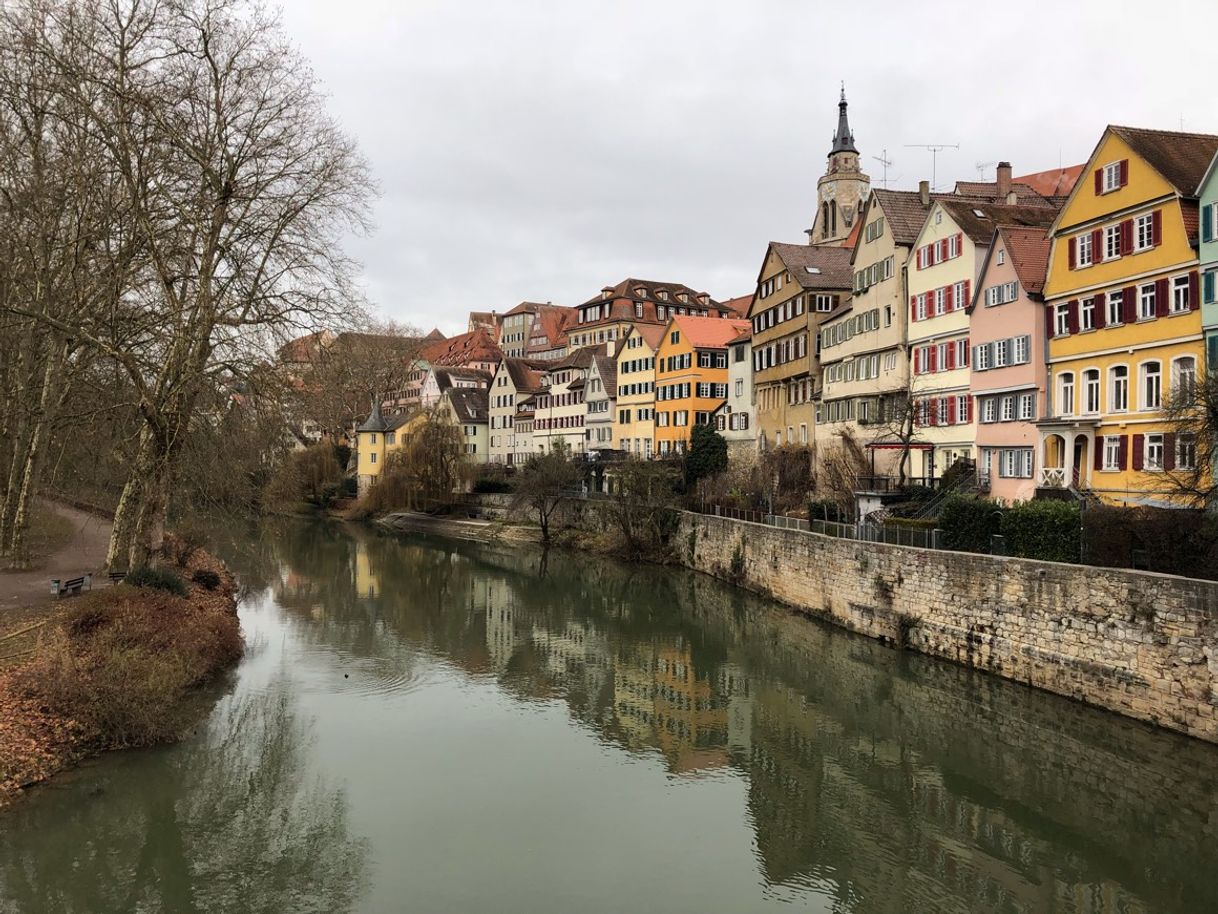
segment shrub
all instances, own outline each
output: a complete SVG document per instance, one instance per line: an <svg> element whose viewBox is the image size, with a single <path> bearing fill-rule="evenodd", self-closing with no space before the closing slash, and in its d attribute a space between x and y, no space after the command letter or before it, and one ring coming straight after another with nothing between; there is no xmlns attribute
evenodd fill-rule
<svg viewBox="0 0 1218 914"><path fill-rule="evenodd" d="M809 520L820 520L836 522L844 522L848 520L841 507L836 501L829 499L810 500L807 507Z"/></svg>
<svg viewBox="0 0 1218 914"><path fill-rule="evenodd" d="M472 487L472 491L477 494L503 494L512 492L513 488L510 482L503 478L491 477L482 477L475 480Z"/></svg>
<svg viewBox="0 0 1218 914"><path fill-rule="evenodd" d="M341 486L341 493L343 498L354 498L358 496L358 479L354 476L347 476L343 478Z"/></svg>
<svg viewBox="0 0 1218 914"><path fill-rule="evenodd" d="M937 526L943 530L943 547L957 551L987 553L991 552L991 537L1001 532L1001 511L995 503L973 496L950 496L941 506Z"/></svg>
<svg viewBox="0 0 1218 914"><path fill-rule="evenodd" d="M1028 558L1070 563L1077 563L1079 559L1081 520L1079 508L1076 503L1056 500L1033 500L1014 504L1004 510L1001 522L1001 532L1005 539L1008 554Z"/></svg>
<svg viewBox="0 0 1218 914"><path fill-rule="evenodd" d="M1218 515L1201 510L1139 507L1093 506L1083 512L1083 539L1086 563L1123 569L1131 567L1198 578L1218 579Z"/></svg>
<svg viewBox="0 0 1218 914"><path fill-rule="evenodd" d="M195 583L209 591L213 591L218 588L221 582L221 578L219 574L213 571L205 569L199 569L192 575L191 580Z"/></svg>
<svg viewBox="0 0 1218 914"><path fill-rule="evenodd" d="M164 568L158 568L143 566L131 570L124 578L124 582L137 588L158 589L183 597L187 595L187 587L180 577L174 572Z"/></svg>

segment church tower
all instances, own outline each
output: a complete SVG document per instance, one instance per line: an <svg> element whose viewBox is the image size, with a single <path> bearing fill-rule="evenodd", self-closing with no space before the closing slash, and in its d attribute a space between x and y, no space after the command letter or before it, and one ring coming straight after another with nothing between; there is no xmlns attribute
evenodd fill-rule
<svg viewBox="0 0 1218 914"><path fill-rule="evenodd" d="M818 180L818 206L812 227L808 232L810 244L840 243L849 236L869 194L870 177L860 171L859 156L848 122L846 97L843 83L839 104L839 116L825 174Z"/></svg>

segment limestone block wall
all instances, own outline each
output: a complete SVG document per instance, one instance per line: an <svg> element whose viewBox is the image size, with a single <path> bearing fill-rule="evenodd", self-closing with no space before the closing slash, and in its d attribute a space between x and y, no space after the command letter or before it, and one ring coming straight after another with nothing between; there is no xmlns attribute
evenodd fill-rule
<svg viewBox="0 0 1218 914"><path fill-rule="evenodd" d="M933 656L945 658L1213 742L1218 742L1218 583L1155 574L866 543L696 514L683 514L675 548L683 564L772 597L843 627Z"/></svg>

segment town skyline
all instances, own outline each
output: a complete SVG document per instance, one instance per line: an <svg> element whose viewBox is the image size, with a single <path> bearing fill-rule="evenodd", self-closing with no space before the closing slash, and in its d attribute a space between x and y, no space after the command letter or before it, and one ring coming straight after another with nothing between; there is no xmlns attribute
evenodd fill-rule
<svg viewBox="0 0 1218 914"><path fill-rule="evenodd" d="M284 22L310 59L336 114L361 143L383 192L372 208L377 232L351 241L369 297L384 317L451 335L463 328L468 310L507 310L524 300L576 305L627 276L691 285L720 300L747 293L755 282L757 244L805 241L833 131L839 87L844 80L863 169L880 188L887 149L889 188L913 189L932 176L931 154L904 144L960 143L937 156L938 187L978 178L978 162L992 181L997 160L1011 161L1016 175L1081 163L1108 123L1190 130L1215 133L1204 83L1146 61L1100 71L1112 47L1170 41L1173 60L1203 60L1205 24L1218 24L1218 12L1176 1L1151 22L1108 17L1099 3L1078 3L1047 16L1000 17L999 7L948 5L928 28L914 9L882 2L846 18L778 1L742 8L716 3L695 17L686 3L573 10L545 2L510 11L466 6L361 4L361 14L337 20L323 4L298 1L284 10ZM798 49L798 35L816 36L827 17L838 37L810 54ZM670 39L684 48L679 67L649 63ZM994 54L1001 47L1021 49L1024 61L994 68ZM918 60L900 58L912 34L922 42ZM1185 15L1198 27L1175 28ZM1069 35L1071 54L1056 53Z"/></svg>

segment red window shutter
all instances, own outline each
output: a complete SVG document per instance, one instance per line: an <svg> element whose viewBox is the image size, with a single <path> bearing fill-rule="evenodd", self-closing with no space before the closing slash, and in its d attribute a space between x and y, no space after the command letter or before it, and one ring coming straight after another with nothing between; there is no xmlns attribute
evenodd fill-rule
<svg viewBox="0 0 1218 914"><path fill-rule="evenodd" d="M953 297L954 289L954 285L949 285L945 287L945 310L949 312L954 310Z"/></svg>
<svg viewBox="0 0 1218 914"><path fill-rule="evenodd" d="M1135 322L1137 318L1137 287L1131 286L1124 289L1122 302L1123 320L1124 323L1131 324Z"/></svg>
<svg viewBox="0 0 1218 914"><path fill-rule="evenodd" d="M1094 189L1096 194L1099 195L1103 193L1103 178L1102 169L1097 169L1094 173Z"/></svg>
<svg viewBox="0 0 1218 914"><path fill-rule="evenodd" d="M917 320L916 300L916 296L911 296L910 301L910 315L911 321Z"/></svg>
<svg viewBox="0 0 1218 914"><path fill-rule="evenodd" d="M1095 229L1092 233L1092 263L1099 263L1103 258L1103 229Z"/></svg>
<svg viewBox="0 0 1218 914"><path fill-rule="evenodd" d="M1152 236L1152 245L1159 246L1162 242L1162 210L1156 209L1151 213Z"/></svg>
<svg viewBox="0 0 1218 914"><path fill-rule="evenodd" d="M973 420L973 398L970 396L967 401L966 407L967 411L966 414L967 418L967 422L971 423Z"/></svg>
<svg viewBox="0 0 1218 914"><path fill-rule="evenodd" d="M1123 435L1119 439L1118 458L1118 469L1125 470L1128 465L1128 437Z"/></svg>
<svg viewBox="0 0 1218 914"><path fill-rule="evenodd" d="M1155 304L1156 306L1156 316L1163 317L1167 315L1170 309L1169 298L1170 291L1169 284L1167 279L1161 279L1155 282L1156 296Z"/></svg>
<svg viewBox="0 0 1218 914"><path fill-rule="evenodd" d="M971 280L966 280L964 284L964 303L971 301Z"/></svg>
<svg viewBox="0 0 1218 914"><path fill-rule="evenodd" d="M1093 443L1093 469L1097 471L1102 470L1103 466L1104 438L1098 436Z"/></svg>
<svg viewBox="0 0 1218 914"><path fill-rule="evenodd" d="M956 368L955 359L955 353L956 347L954 343L949 343L946 354L946 361L945 370L950 370Z"/></svg>
<svg viewBox="0 0 1218 914"><path fill-rule="evenodd" d="M1046 338L1051 339L1055 334L1055 319L1054 321L1055 307L1052 305L1046 305L1045 310L1045 319Z"/></svg>
<svg viewBox="0 0 1218 914"><path fill-rule="evenodd" d="M1163 440L1163 466L1165 470L1174 470L1176 466L1176 437L1175 433L1164 433Z"/></svg>
<svg viewBox="0 0 1218 914"><path fill-rule="evenodd" d="M1132 446L1133 450L1132 457L1132 469L1137 470L1142 470L1144 466L1144 446L1145 436L1142 434L1134 434L1132 437Z"/></svg>
<svg viewBox="0 0 1218 914"><path fill-rule="evenodd" d="M1076 269L1077 263L1077 240L1075 237L1071 237L1068 241L1068 268L1072 270Z"/></svg>
<svg viewBox="0 0 1218 914"><path fill-rule="evenodd" d="M1070 334L1077 334L1079 331L1079 319L1078 300L1069 300L1067 307L1067 329Z"/></svg>
<svg viewBox="0 0 1218 914"><path fill-rule="evenodd" d="M915 349L913 353L913 370L915 375L921 374L921 349Z"/></svg>
<svg viewBox="0 0 1218 914"><path fill-rule="evenodd" d="M1131 253L1134 248L1134 244L1133 240L1134 234L1134 228L1132 218L1121 223L1121 251L1122 255Z"/></svg>
<svg viewBox="0 0 1218 914"><path fill-rule="evenodd" d="M1200 306L1199 283L1199 275L1197 271L1193 271L1189 273L1189 284L1188 288L1189 300L1189 310L1197 310Z"/></svg>
<svg viewBox="0 0 1218 914"><path fill-rule="evenodd" d="M947 424L955 424L957 415L956 411L957 397L955 396L949 396L947 399Z"/></svg>
<svg viewBox="0 0 1218 914"><path fill-rule="evenodd" d="M956 234L956 244L957 256L961 256L963 248L962 243L962 232Z"/></svg>
<svg viewBox="0 0 1218 914"><path fill-rule="evenodd" d="M1119 164L1119 184L1122 188L1128 184L1128 171L1129 163L1127 159L1122 159Z"/></svg>
<svg viewBox="0 0 1218 914"><path fill-rule="evenodd" d="M927 371L932 372L937 371L937 345L932 345L927 349L929 357Z"/></svg>
<svg viewBox="0 0 1218 914"><path fill-rule="evenodd" d="M1093 326L1097 329L1103 329L1106 325L1106 299L1104 293L1097 293L1094 299Z"/></svg>
<svg viewBox="0 0 1218 914"><path fill-rule="evenodd" d="M970 363L971 339L965 338L964 342L962 367L969 367Z"/></svg>

